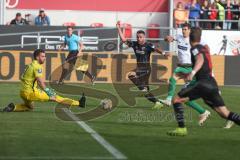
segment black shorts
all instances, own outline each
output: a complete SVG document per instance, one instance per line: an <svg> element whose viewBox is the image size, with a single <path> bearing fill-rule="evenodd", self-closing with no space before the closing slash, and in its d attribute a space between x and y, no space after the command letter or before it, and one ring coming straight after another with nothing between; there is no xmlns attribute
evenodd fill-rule
<svg viewBox="0 0 240 160"><path fill-rule="evenodd" d="M136 77L133 77L134 80L135 78L135 85L137 85L140 90L144 89L146 86L149 91L149 79L151 72L151 67L144 68L140 68L138 67L134 70L132 71L136 73Z"/></svg>
<svg viewBox="0 0 240 160"><path fill-rule="evenodd" d="M79 52L78 50L74 50L70 51L66 59L67 62L72 64L75 65L77 58L77 56Z"/></svg>
<svg viewBox="0 0 240 160"><path fill-rule="evenodd" d="M137 68L133 71L135 71L137 76L147 80L149 79L151 72L151 67L146 67L148 68Z"/></svg>
<svg viewBox="0 0 240 160"><path fill-rule="evenodd" d="M195 85L191 86L187 86L187 87L182 89L178 94L179 97L182 98L187 98L187 96L190 100L195 100L199 98L202 98L206 104L210 106L211 107L216 107L225 106L224 102L220 94L217 83L215 79L211 77L207 78L209 79L204 79L197 81Z"/></svg>

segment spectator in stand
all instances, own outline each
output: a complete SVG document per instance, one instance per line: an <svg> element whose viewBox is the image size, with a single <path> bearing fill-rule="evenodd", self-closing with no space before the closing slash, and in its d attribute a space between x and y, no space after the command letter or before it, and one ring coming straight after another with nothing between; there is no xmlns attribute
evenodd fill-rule
<svg viewBox="0 0 240 160"><path fill-rule="evenodd" d="M35 18L35 25L42 26L50 26L50 19L49 18L45 13L44 9L40 9L39 11L39 15Z"/></svg>
<svg viewBox="0 0 240 160"><path fill-rule="evenodd" d="M210 13L209 18L212 22L211 23L211 27L213 30L216 26L216 22L213 22L217 19L218 13L217 6L215 2L214 1L211 5L210 9Z"/></svg>
<svg viewBox="0 0 240 160"><path fill-rule="evenodd" d="M223 25L223 29L231 30L231 28L232 22L227 20L232 20L233 18L232 17L233 13L232 15L233 9L233 5L231 4L231 0L227 0L227 2L228 3L224 4L225 14L225 20L226 20Z"/></svg>
<svg viewBox="0 0 240 160"><path fill-rule="evenodd" d="M204 0L204 1L201 7L200 18L204 20L209 20L209 14L211 13L210 11L210 7L209 0ZM205 29L208 28L210 28L210 26L209 22L204 21L200 23L201 27Z"/></svg>
<svg viewBox="0 0 240 160"><path fill-rule="evenodd" d="M219 27L222 29L223 27L223 22L225 19L225 11L223 3L222 4L220 0L216 0L216 3L218 11L218 20L220 20L220 22L218 22Z"/></svg>
<svg viewBox="0 0 240 160"><path fill-rule="evenodd" d="M189 19L192 27L197 27L199 26L199 22L194 20L199 20L200 18L200 12L201 8L199 2L198 4L197 0L192 0L192 2L186 5L188 6L184 7L189 10Z"/></svg>
<svg viewBox="0 0 240 160"><path fill-rule="evenodd" d="M240 30L240 1L237 2L239 2L238 5L238 30Z"/></svg>
<svg viewBox="0 0 240 160"><path fill-rule="evenodd" d="M28 25L29 23L25 20L27 19L22 18L21 13L17 13L15 19L13 19L10 23L10 25Z"/></svg>
<svg viewBox="0 0 240 160"><path fill-rule="evenodd" d="M197 20L201 19L200 18L200 12L201 8L199 2L198 4L197 0L192 0L192 2L186 5L188 6L184 7L189 10L189 20L191 24L192 27L197 27L199 26L199 22Z"/></svg>
<svg viewBox="0 0 240 160"><path fill-rule="evenodd" d="M232 6L233 6L232 17L233 20L239 21L240 13L240 1L234 0ZM238 29L238 22L233 22L232 25L232 29Z"/></svg>
<svg viewBox="0 0 240 160"><path fill-rule="evenodd" d="M175 10L174 11L174 15L175 23L176 27L181 28L183 24L187 22L188 21L189 11L184 9L184 6L182 2L178 2Z"/></svg>

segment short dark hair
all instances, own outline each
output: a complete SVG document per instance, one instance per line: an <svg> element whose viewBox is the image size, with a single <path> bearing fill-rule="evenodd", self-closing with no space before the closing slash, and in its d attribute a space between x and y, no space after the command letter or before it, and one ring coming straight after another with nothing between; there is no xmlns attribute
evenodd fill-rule
<svg viewBox="0 0 240 160"><path fill-rule="evenodd" d="M190 42L200 42L201 40L202 31L200 27L195 27L191 29L190 36Z"/></svg>
<svg viewBox="0 0 240 160"><path fill-rule="evenodd" d="M67 26L67 31L69 28L73 29L73 26Z"/></svg>
<svg viewBox="0 0 240 160"><path fill-rule="evenodd" d="M16 13L16 17L21 16L21 13L17 12L19 13Z"/></svg>
<svg viewBox="0 0 240 160"><path fill-rule="evenodd" d="M143 30L139 30L138 29L137 34L144 34L145 36L145 32Z"/></svg>
<svg viewBox="0 0 240 160"><path fill-rule="evenodd" d="M35 58L41 54L39 53L44 53L46 52L42 49L36 49L33 54L34 59L37 59Z"/></svg>
<svg viewBox="0 0 240 160"><path fill-rule="evenodd" d="M184 23L182 26L182 28L187 27L189 29L191 29L191 24L189 23Z"/></svg>

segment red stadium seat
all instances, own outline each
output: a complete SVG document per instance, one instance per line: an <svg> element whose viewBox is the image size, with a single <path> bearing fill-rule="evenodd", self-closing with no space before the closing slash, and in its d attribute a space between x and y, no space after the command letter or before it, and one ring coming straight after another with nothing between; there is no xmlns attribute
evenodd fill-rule
<svg viewBox="0 0 240 160"><path fill-rule="evenodd" d="M72 22L66 22L62 25L65 26L76 26L76 23Z"/></svg>
<svg viewBox="0 0 240 160"><path fill-rule="evenodd" d="M159 38L160 36L160 29L151 29L151 28L147 30L147 37L150 38ZM160 27L160 25L158 24L149 24L148 27Z"/></svg>

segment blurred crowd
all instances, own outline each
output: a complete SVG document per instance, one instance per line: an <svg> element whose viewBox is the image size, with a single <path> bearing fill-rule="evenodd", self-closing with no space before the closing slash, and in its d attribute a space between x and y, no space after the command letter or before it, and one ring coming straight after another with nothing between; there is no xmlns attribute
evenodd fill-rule
<svg viewBox="0 0 240 160"><path fill-rule="evenodd" d="M240 29L240 0L191 0L191 2L190 3L178 2L174 11L175 27L181 27L183 23L188 22L190 22L192 26L196 26L201 27L205 29L217 29L232 30L236 30Z"/></svg>
<svg viewBox="0 0 240 160"><path fill-rule="evenodd" d="M174 12L175 27L181 27L185 22L189 22L193 27L196 26L202 27L204 29L213 29L236 30L240 30L240 0L192 0L189 2L182 0L177 3ZM48 26L50 25L50 18L45 13L44 9L40 9L38 15L32 20L29 19L30 15L29 14L22 17L21 13L17 13L15 18L8 25L27 25Z"/></svg>
<svg viewBox="0 0 240 160"><path fill-rule="evenodd" d="M37 15L34 19L34 22L32 24L36 25L37 26L50 26L50 19L46 14L44 10L45 9L40 9L39 12L38 17ZM16 13L16 15L14 19L12 20L11 21L8 25L28 25L32 23L30 22L32 22L29 17L30 17L30 14L28 14L24 16L25 18L22 17L21 13Z"/></svg>

